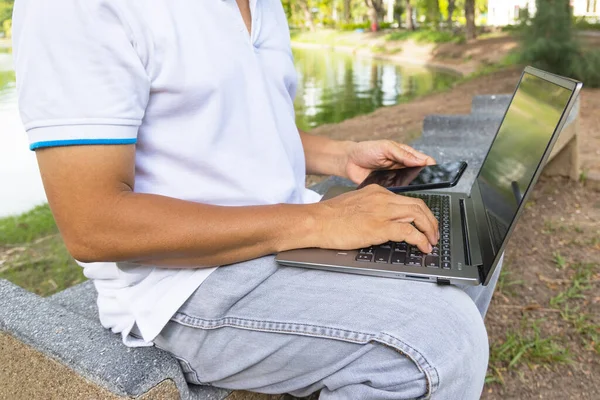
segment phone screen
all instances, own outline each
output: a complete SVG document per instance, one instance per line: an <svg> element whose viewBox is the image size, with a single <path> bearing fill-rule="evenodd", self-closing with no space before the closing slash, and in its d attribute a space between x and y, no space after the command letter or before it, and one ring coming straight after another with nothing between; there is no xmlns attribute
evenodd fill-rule
<svg viewBox="0 0 600 400"><path fill-rule="evenodd" d="M416 189L417 187L430 188L438 188L454 186L457 182L467 165L464 161L421 167L412 167L390 170L380 170L372 172L359 186L359 189L370 184L376 184L391 189L397 189L406 188L406 190Z"/></svg>

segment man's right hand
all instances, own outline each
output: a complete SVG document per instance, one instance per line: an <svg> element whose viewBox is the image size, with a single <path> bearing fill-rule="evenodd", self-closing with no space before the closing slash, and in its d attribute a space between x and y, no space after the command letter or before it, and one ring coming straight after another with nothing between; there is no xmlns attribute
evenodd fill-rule
<svg viewBox="0 0 600 400"><path fill-rule="evenodd" d="M348 250L366 247L383 243L389 241L406 242L417 246L422 252L429 253L439 240L438 222L424 202L419 199L398 195L378 185L370 185L362 189L350 192L316 204L319 208L319 247L333 249Z"/></svg>

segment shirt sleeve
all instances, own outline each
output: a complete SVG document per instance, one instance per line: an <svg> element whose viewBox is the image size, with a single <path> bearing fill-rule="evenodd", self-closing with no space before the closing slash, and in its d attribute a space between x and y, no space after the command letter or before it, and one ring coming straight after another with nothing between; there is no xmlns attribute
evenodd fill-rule
<svg viewBox="0 0 600 400"><path fill-rule="evenodd" d="M150 79L136 49L137 44L127 22L117 6L120 1L96 0L22 0L16 2L13 17L13 40L19 109L28 136L31 150L54 146L96 144L134 144L149 99Z"/></svg>

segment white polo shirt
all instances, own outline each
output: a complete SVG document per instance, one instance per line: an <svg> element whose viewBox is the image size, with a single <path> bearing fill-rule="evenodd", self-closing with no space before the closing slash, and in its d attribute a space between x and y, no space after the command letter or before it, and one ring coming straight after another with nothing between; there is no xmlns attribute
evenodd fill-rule
<svg viewBox="0 0 600 400"><path fill-rule="evenodd" d="M14 3L13 38L20 111L32 149L54 146L101 144L136 144L135 192L158 194L201 203L230 206L317 202L320 195L305 189L305 163L302 145L294 119L293 101L297 81L292 57L287 21L280 0L250 0L254 26L249 34L234 0L173 1L169 0L21 0ZM150 344L172 316L214 269L167 269L123 263L83 264L85 275L94 281L99 294L98 301L101 322L106 327L121 333L126 344L136 346ZM145 340L139 341L128 335L135 323Z"/></svg>

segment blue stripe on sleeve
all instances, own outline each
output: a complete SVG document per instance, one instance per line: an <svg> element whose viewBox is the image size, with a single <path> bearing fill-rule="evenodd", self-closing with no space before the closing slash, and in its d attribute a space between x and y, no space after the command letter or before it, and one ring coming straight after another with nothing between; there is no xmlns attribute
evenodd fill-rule
<svg viewBox="0 0 600 400"><path fill-rule="evenodd" d="M78 145L107 145L130 144L135 144L138 140L135 138L129 138L127 139L82 139L62 140L44 141L32 143L30 146L30 150L35 150L40 148L51 147L67 146Z"/></svg>

